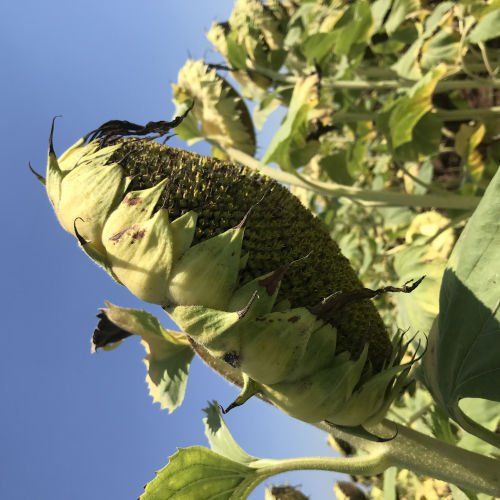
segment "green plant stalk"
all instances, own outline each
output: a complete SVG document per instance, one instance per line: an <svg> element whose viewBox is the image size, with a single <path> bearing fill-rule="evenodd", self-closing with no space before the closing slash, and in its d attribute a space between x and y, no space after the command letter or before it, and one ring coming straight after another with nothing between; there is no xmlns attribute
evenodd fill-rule
<svg viewBox="0 0 500 500"><path fill-rule="evenodd" d="M335 89L364 90L396 90L402 88L408 88L414 85L415 82L406 80L366 81L359 81L337 80L327 78L322 81L322 86L326 88ZM469 80L446 80L438 82L435 89L435 93L444 92L448 92L454 90L465 89L488 88L500 88L500 81L486 80L481 81Z"/></svg>
<svg viewBox="0 0 500 500"><path fill-rule="evenodd" d="M454 446L406 427L399 427L398 437L391 442L383 443L389 450L389 463L398 467L410 469L414 472L436 478L476 492L483 492L498 497L500 493L500 461L496 459Z"/></svg>
<svg viewBox="0 0 500 500"><path fill-rule="evenodd" d="M490 118L500 118L500 106L485 108L465 109L447 110L433 109L430 113L444 121L476 120L479 118L485 119ZM340 112L330 117L330 123L360 122L361 121L373 121L376 117L376 113L348 112Z"/></svg>
<svg viewBox="0 0 500 500"><path fill-rule="evenodd" d="M380 68L358 68L354 71L362 73L367 76L373 76L379 79L375 81L367 80L340 80L333 78L326 78L322 79L322 86L334 89L373 90L394 90L411 87L415 84L416 80L402 79L390 79L396 73ZM487 88L500 88L500 82L495 79L478 79L474 77L474 79L468 80L444 80L437 83L435 92L444 92L462 89ZM301 77L276 72L267 68L255 65L255 67L242 69L251 72L255 72L273 79L271 80L292 84L296 84ZM480 65L482 70L484 70L484 65ZM453 70L453 75L457 72ZM381 78L390 78L385 80Z"/></svg>
<svg viewBox="0 0 500 500"><path fill-rule="evenodd" d="M497 84L500 84L500 80L495 79L495 73L491 66L488 55L486 47L484 43L480 42L478 45L482 56L485 67L487 69L488 73L492 79L492 80L497 82Z"/></svg>
<svg viewBox="0 0 500 500"><path fill-rule="evenodd" d="M278 460L257 460L253 466L257 469L262 481L267 478L283 472L298 470L325 470L343 473L369 475L378 474L393 466L452 483L462 488L469 489L495 496L500 496L500 460L481 455L449 444L388 420L366 430L376 435L388 438L395 435L394 439L383 442L374 442L351 435L325 422L316 423L315 426L349 443L357 448L365 450L368 454L364 456L346 458L314 457ZM237 386L242 386L242 379L235 376L235 370L222 361L212 357L200 346L194 346L195 350L204 362L226 379Z"/></svg>
<svg viewBox="0 0 500 500"><path fill-rule="evenodd" d="M371 450L367 455L347 458L311 457L280 460L258 460L259 473L266 477L261 479L285 472L300 470L320 470L367 476L379 474L391 467L410 470L417 473L453 484L461 488L483 493L496 497L500 496L500 461L495 459L453 446L405 427L398 426L398 436L392 440L382 443L374 443L352 436L340 431L325 428L328 432L356 446L367 448L369 443ZM386 420L383 425L387 431L389 423L395 429L395 424ZM360 442L355 444L356 439Z"/></svg>
<svg viewBox="0 0 500 500"><path fill-rule="evenodd" d="M426 189L431 192L444 196L448 196L449 192L444 189L438 187L428 183L424 182L416 176L411 173L402 163L393 160L397 167L404 172L405 175L409 177L413 181Z"/></svg>
<svg viewBox="0 0 500 500"><path fill-rule="evenodd" d="M370 453L382 453L386 467L394 466L410 470L414 472L448 482L464 488L498 497L500 493L500 460L475 453L449 444L388 420L384 420L381 424L368 430L382 436L393 435L397 428L397 436L392 440L381 443L370 442L360 438L351 436L342 431L332 428L326 424L322 423L318 426L325 430L357 447L364 449Z"/></svg>
<svg viewBox="0 0 500 500"><path fill-rule="evenodd" d="M458 404L457 404L453 411L452 418L464 429L468 432L478 437L488 443L500 449L500 436L497 432L493 432L479 424L467 416L460 408Z"/></svg>
<svg viewBox="0 0 500 500"><path fill-rule="evenodd" d="M340 458L324 457L306 457L290 459L262 459L255 462L252 466L258 468L258 473L264 476L262 480L275 475L286 472L304 470L316 470L329 471L348 474L369 476L379 474L388 468L387 455L383 452L375 452L359 457Z"/></svg>
<svg viewBox="0 0 500 500"><path fill-rule="evenodd" d="M500 106L494 106L496 107L482 108L468 109L446 110L434 110L432 113L437 117L445 121L475 120L479 118L485 119L489 118L493 118L500 119Z"/></svg>
<svg viewBox="0 0 500 500"><path fill-rule="evenodd" d="M238 150L228 147L225 151L234 161L241 163L250 168L256 169L279 182L304 188L328 197L344 197L362 202L368 202L377 206L395 206L432 207L442 209L454 209L471 210L477 206L481 198L472 196L462 196L451 194L446 196L429 194L419 195L380 190L380 191L363 189L330 182L323 182L314 180L302 174L286 172L262 164L256 159Z"/></svg>

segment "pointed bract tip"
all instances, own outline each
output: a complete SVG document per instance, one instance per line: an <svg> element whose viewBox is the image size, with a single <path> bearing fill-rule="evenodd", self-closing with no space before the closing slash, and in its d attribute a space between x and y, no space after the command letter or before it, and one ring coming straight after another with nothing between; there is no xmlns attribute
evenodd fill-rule
<svg viewBox="0 0 500 500"><path fill-rule="evenodd" d="M76 221L78 220L82 220L80 221L85 222L83 218L81 217L77 217L76 219L75 217L73 224L75 236L78 240L80 244L82 247L84 246L88 243L78 232L76 228Z"/></svg>
<svg viewBox="0 0 500 500"><path fill-rule="evenodd" d="M258 298L258 293L256 290L252 295L248 303L242 310L238 311L237 312L238 318L241 319L246 315L254 301Z"/></svg>
<svg viewBox="0 0 500 500"><path fill-rule="evenodd" d="M233 409L238 406L241 406L235 402L233 402L226 408L225 409L221 406L219 406L221 411L224 415L226 414Z"/></svg>
<svg viewBox="0 0 500 500"><path fill-rule="evenodd" d="M258 282L259 285L265 287L268 295L271 296L274 294L278 287L285 274L292 265L303 260L308 258L312 254L311 250L307 255L283 265L275 270L271 275L263 279Z"/></svg>
<svg viewBox="0 0 500 500"><path fill-rule="evenodd" d="M28 167L32 173L37 179L41 184L45 186L45 178L36 172L32 167L30 162L28 160Z"/></svg>
<svg viewBox="0 0 500 500"><path fill-rule="evenodd" d="M53 145L53 135L54 131L55 121L57 118L62 117L62 115L55 115L52 119L51 128L49 136L49 154L51 154L55 156L55 153Z"/></svg>
<svg viewBox="0 0 500 500"><path fill-rule="evenodd" d="M267 195L269 191L269 189L267 189L264 193L260 200L250 207L246 214L244 216L240 223L233 228L235 229L240 229L244 228L253 209L262 202Z"/></svg>

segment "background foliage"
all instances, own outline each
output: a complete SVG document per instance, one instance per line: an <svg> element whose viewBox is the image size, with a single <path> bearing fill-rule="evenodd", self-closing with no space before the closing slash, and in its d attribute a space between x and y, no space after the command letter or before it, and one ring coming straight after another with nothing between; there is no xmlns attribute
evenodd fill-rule
<svg viewBox="0 0 500 500"><path fill-rule="evenodd" d="M266 169L267 174L287 183L304 204L322 219L367 286L376 287L389 283L404 283L424 275L426 279L416 292L378 299L377 304L388 326L428 334L439 311L439 295L445 270L439 329L441 356L427 372L446 394L434 395L442 406L437 406L419 382L390 410L391 417L445 441L485 453L498 453L448 420L462 412L450 408L464 397L485 397L492 401L468 400L460 407L488 429L495 430L500 422L493 401L500 401L495 381L478 380L469 358L469 371L459 376L474 381L466 391L456 374L465 359L465 353L449 358L444 350L482 338L484 345L476 349L477 374L498 372L498 304L497 267L491 259L498 260L497 226L490 217L495 218L497 193L495 182L448 263L453 247L500 165L500 89L498 50L500 46L500 4L494 1L428 2L415 0L337 1L277 1L237 0L228 22L214 24L207 35L219 55L185 63L173 88L177 115L194 101L196 110L176 131L191 144L203 138L211 144L213 156L236 160L256 169L274 163L282 173ZM372 498L440 498L476 495L408 472L389 469L382 478L355 478L372 486ZM254 160L256 132L273 112L283 112L284 118L259 162ZM474 327L478 309L468 308L457 317L457 308L472 302L464 294L479 295L491 322L483 331ZM445 277L457 272L461 279L456 283ZM479 286L492 274L487 287Z"/></svg>
<svg viewBox="0 0 500 500"><path fill-rule="evenodd" d="M197 433L199 400L183 414L180 410L171 416L159 412L159 405L143 410L150 400L142 397L144 366L124 363L125 355L137 360L138 353L132 343L115 353L88 359L88 336L95 324L94 311L104 297L138 308L132 298L87 263L72 241L55 224L44 195L24 167L27 159L43 166L49 120L56 113L63 112L66 118L58 136L59 152L83 133L108 119L120 117L136 120L163 119L168 105L157 97L166 95L167 66L181 67L186 46L192 48L193 35L183 38L186 26L200 34L209 22L179 22L165 29L165 19L185 19L171 3L161 15L150 5L124 1L107 11L100 2L85 2L86 9L76 9L69 4L44 3L42 12L36 2L24 1L6 6L2 38L10 49L4 52L8 77L2 82L5 111L2 124L8 154L4 164L17 167L11 188L2 196L4 222L16 242L2 246L6 261L4 294L6 315L1 389L4 395L2 473L0 491L10 498L23 498L30 490L40 496L84 498L142 491L140 483L153 477L153 467L165 463L170 444L167 437L175 433L179 445L187 446L204 438ZM466 88L447 87L452 103L435 102L436 90L431 101L445 119L439 149L416 161L403 162L406 172L397 170L389 157L363 171L360 157L370 158L362 139L370 135L362 120L344 127L344 117L330 116L331 124L341 128L335 139L340 146L334 174L330 164L299 160L298 170L314 190L298 192L339 233L343 249L361 267L365 283L377 282L394 256L390 252L406 242L407 227L416 214L439 212L455 240L476 202L467 201L469 210L414 205L410 208L379 207L374 210L361 204L368 193L354 189L366 185L369 189L430 195L429 184L459 195L458 208L471 196L481 196L496 164L490 162L485 179L472 177L473 164L485 165L486 158L498 159L498 123L485 126L498 101L496 62L498 5L494 2L456 2L454 9L462 9L468 21L459 26L457 15L445 30L454 34L448 45L455 46L467 29L462 46L463 60L446 66ZM224 69L217 72L235 87L260 92L255 80L270 81L262 99L245 100L256 125L267 124L285 109L277 101L289 102L296 82L278 79L269 69L289 77L304 76L314 71L314 57L304 73L264 63L261 74L242 72L234 82ZM389 40L396 33L412 32L437 9L437 4L389 1L385 15L374 16L367 40L356 38L369 54L369 46ZM385 94L402 95L418 78L377 63L374 71L346 77L350 87L338 82L332 93L352 104L352 97ZM415 426L490 454L493 448L460 431L445 419L430 413L423 419L413 421ZM421 392L391 410L410 423L431 402L427 394ZM473 401L466 412L495 429L498 411ZM335 188L364 198L329 196L312 179L331 182L330 175L338 176ZM396 63L420 37L397 40L401 48L386 57ZM428 230L410 234L407 241L431 239L440 252L433 222ZM335 54L340 64L356 67L356 56ZM221 393L227 388L205 373L202 380ZM271 443L277 432L260 426L259 437ZM206 62L228 65L226 57L206 53ZM385 478L386 485L394 485L394 478L406 474L392 470ZM304 11L323 8L327 5L303 2ZM423 55L428 37L411 50ZM386 248L386 241L395 242L380 258L374 248ZM387 322L394 322L394 309L387 309ZM422 481L405 485L413 493ZM350 7L339 2L335 6L340 13ZM300 33L303 14L294 19ZM189 426L189 439L178 430ZM313 492L321 478L304 490ZM435 88L446 89L444 76ZM262 139L257 146L257 157L262 156ZM297 5L287 3L291 17ZM393 30L384 28L392 16ZM291 442L282 438L281 451ZM436 302L431 297L429 317ZM399 319L398 325L407 325L409 320ZM309 14L309 24L314 25L314 15ZM240 425L234 418L231 429ZM345 28L340 40L350 33ZM321 57L330 57L330 48ZM275 418L271 410L265 418ZM413 265L401 258L401 264Z"/></svg>

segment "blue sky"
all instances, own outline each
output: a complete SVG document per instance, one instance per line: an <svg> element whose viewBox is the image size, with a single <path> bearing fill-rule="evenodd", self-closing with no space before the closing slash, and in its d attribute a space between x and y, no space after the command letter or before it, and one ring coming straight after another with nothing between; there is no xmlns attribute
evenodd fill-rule
<svg viewBox="0 0 500 500"><path fill-rule="evenodd" d="M143 304L88 260L71 236L60 228L43 189L27 169L27 162L44 174L50 121L54 115L64 115L56 122L55 147L59 154L87 132L110 119L124 119L139 123L172 117L171 84L188 56L222 62L204 36L213 20L226 21L232 9L233 0L195 0L176 2L169 0L85 0L78 2L58 0L19 0L3 3L0 24L2 78L0 95L3 192L0 198L3 235L0 250L2 257L2 360L0 364L0 497L11 500L32 498L58 500L135 499L178 447L207 444L202 425L202 409L212 398L227 405L238 392L197 360L192 363L185 404L171 415L152 404L145 382L144 350L136 338L128 339L118 350L90 355L90 338L97 321L95 315L105 299L125 307L146 308L158 316L166 328L174 328L160 308ZM325 434L256 400L227 415L226 422L240 445L252 455L271 458L332 455ZM333 474L304 472L281 476L279 481L297 485L314 499L333 498ZM270 128L260 135L261 147L270 141ZM208 146L200 144L189 149L207 154ZM264 498L262 485L250 498ZM174 139L172 145L188 147Z"/></svg>

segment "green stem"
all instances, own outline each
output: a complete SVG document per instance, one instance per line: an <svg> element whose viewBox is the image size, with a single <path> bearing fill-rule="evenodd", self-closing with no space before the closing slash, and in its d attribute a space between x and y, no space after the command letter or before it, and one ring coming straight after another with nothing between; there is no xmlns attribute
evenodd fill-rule
<svg viewBox="0 0 500 500"><path fill-rule="evenodd" d="M268 68L254 64L254 66L241 69L241 71L245 71L258 73L271 79L274 81L292 84L294 84L306 75L295 75L277 72ZM363 77L374 78L378 80L394 78L397 74L393 71L386 68L370 67L364 68L360 67L355 69L355 73ZM335 72L334 67L330 71Z"/></svg>
<svg viewBox="0 0 500 500"><path fill-rule="evenodd" d="M342 80L326 79L322 82L322 86L332 89L368 90L396 90L402 88L408 88L414 85L415 82L408 80L367 81L354 81ZM500 82L492 80L474 81L476 80L447 80L439 82L436 86L435 92L445 92L453 90L464 89L489 88L500 88Z"/></svg>
<svg viewBox="0 0 500 500"><path fill-rule="evenodd" d="M500 461L489 457L456 447L406 427L400 427L398 437L392 442L388 442L389 452L389 462L398 467L408 469L418 474L422 474L454 484L458 486L478 492L482 492L496 496L500 496Z"/></svg>
<svg viewBox="0 0 500 500"><path fill-rule="evenodd" d="M449 193L445 190L431 184L424 182L416 176L411 173L402 163L398 161L394 161L397 168L403 171L405 175L406 175L416 183L423 187L427 190L436 194L439 194L447 197Z"/></svg>
<svg viewBox="0 0 500 500"><path fill-rule="evenodd" d="M480 50L483 60L486 69L487 69L488 73L493 80L500 84L500 81L495 78L495 73L491 66L488 55L486 47L484 43L481 42L477 45L479 45Z"/></svg>
<svg viewBox="0 0 500 500"><path fill-rule="evenodd" d="M383 456L386 467L394 466L410 470L417 473L454 484L463 488L496 496L500 496L500 460L482 455L454 446L401 425L397 424L398 434L394 439L383 443L375 443L351 436L339 430L333 429L325 424L319 424L323 429L359 448L365 449L370 453L377 452ZM369 430L379 435L385 435L394 431L395 423L386 420L381 424Z"/></svg>
<svg viewBox="0 0 500 500"><path fill-rule="evenodd" d="M481 198L472 196L462 196L451 194L445 196L429 194L423 195L408 194L399 192L380 190L381 191L363 189L330 182L323 182L314 180L304 175L296 174L279 170L263 165L256 159L238 150L226 147L225 152L234 160L273 178L277 181L311 190L321 195L329 197L344 197L362 202L369 202L378 206L397 206L430 207L442 209L456 209L471 210L477 206Z"/></svg>
<svg viewBox="0 0 500 500"><path fill-rule="evenodd" d="M373 90L391 90L403 88L408 88L414 85L417 81L406 79L382 79L395 76L395 73L381 68L359 68L355 70L364 76L375 76L378 80L340 80L333 78L326 78L322 79L322 86L334 89ZM435 92L443 92L462 89L489 88L500 88L500 82L495 79L479 79L475 78L470 80L446 80L438 82L436 86ZM276 72L267 68L256 65L254 68L247 68L247 71L256 72L270 78L275 81L292 84L296 83L300 80L301 76L296 76ZM481 69L485 70L482 64Z"/></svg>
<svg viewBox="0 0 500 500"><path fill-rule="evenodd" d="M394 439L381 443L371 442L347 434L320 423L318 426L359 448L367 450L368 454L357 457L343 458L319 457L278 460L258 460L252 465L266 478L280 473L298 470L323 470L349 474L376 475L391 467L397 467L456 485L462 488L491 495L496 497L500 495L500 461L495 459L454 446L406 427L397 425L398 433ZM387 420L370 430L382 435L393 432L396 424Z"/></svg>
<svg viewBox="0 0 500 500"><path fill-rule="evenodd" d="M493 118L500 119L500 106L494 106L496 107L482 108L467 109L447 110L436 110L432 113L439 118L445 121L452 121L473 120L489 118Z"/></svg>
<svg viewBox="0 0 500 500"><path fill-rule="evenodd" d="M500 106L495 107L467 109L444 110L438 109L433 109L430 113L444 121L452 121L473 120L489 118L500 118ZM376 113L350 112L340 112L330 117L330 123L342 123L366 121L374 121L376 118Z"/></svg>
<svg viewBox="0 0 500 500"><path fill-rule="evenodd" d="M322 457L309 457L277 460L269 459L261 459L255 462L252 466L258 468L261 473L267 477L286 472L304 470L317 470L330 471L355 475L363 475L368 476L380 474L388 467L387 454L383 451L357 457L342 458Z"/></svg>
<svg viewBox="0 0 500 500"><path fill-rule="evenodd" d="M424 406L421 408L408 418L407 423L408 426L411 427L411 425L422 417L426 413L431 409L433 405L432 403L428 403L428 404Z"/></svg>

